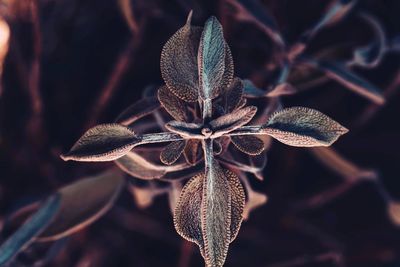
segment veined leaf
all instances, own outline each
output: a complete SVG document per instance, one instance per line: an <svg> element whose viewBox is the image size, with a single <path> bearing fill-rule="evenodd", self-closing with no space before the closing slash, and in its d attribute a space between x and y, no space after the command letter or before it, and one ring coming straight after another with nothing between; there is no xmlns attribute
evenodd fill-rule
<svg viewBox="0 0 400 267"><path fill-rule="evenodd" d="M129 125L133 123L143 117L150 114L156 110L160 107L160 104L155 97L147 97L149 98L144 98L136 102L123 111L117 118L115 121L120 124L125 125Z"/></svg>
<svg viewBox="0 0 400 267"><path fill-rule="evenodd" d="M222 27L221 25L215 17L212 17L206 21L201 37L198 53L198 60L199 70L198 68L200 86L199 93L200 97L204 100L208 100L216 98L220 93L222 88L221 85L225 71L225 44Z"/></svg>
<svg viewBox="0 0 400 267"><path fill-rule="evenodd" d="M182 140L180 141L176 141L172 142L163 149L160 155L160 159L164 164L169 165L173 164L174 163L178 160L182 153L186 145L186 141Z"/></svg>
<svg viewBox="0 0 400 267"><path fill-rule="evenodd" d="M131 150L135 143L139 142L139 140L131 129L128 128L119 124L101 124L90 129L76 142L69 152L60 157L64 160L87 161L111 161L121 157Z"/></svg>
<svg viewBox="0 0 400 267"><path fill-rule="evenodd" d="M249 155L257 155L261 154L264 150L264 142L259 138L255 136L249 135L245 136L247 135L240 136L232 136L231 139L232 142L235 146L237 148L244 153L248 154Z"/></svg>
<svg viewBox="0 0 400 267"><path fill-rule="evenodd" d="M167 86L163 86L159 88L158 93L158 99L161 104L165 109L175 120L180 121L188 121L188 113L185 102L179 98L169 90Z"/></svg>
<svg viewBox="0 0 400 267"><path fill-rule="evenodd" d="M169 89L178 97L185 101L194 102L198 100L198 72L197 55L201 34L202 28L191 26L192 10L188 16L186 24L171 37L164 46L162 51L160 64L162 76Z"/></svg>
<svg viewBox="0 0 400 267"><path fill-rule="evenodd" d="M254 106L249 106L238 110L232 113L229 113L218 118L210 122L210 125L213 132L212 137L214 138L219 137L249 123L256 113L258 109Z"/></svg>
<svg viewBox="0 0 400 267"><path fill-rule="evenodd" d="M203 196L201 204L201 225L204 244L204 256L207 266L222 266L225 260L227 253L229 244L231 240L231 218L232 196L228 181L223 170L213 156L213 145L212 140L208 139L203 141L205 160L205 176L203 184Z"/></svg>
<svg viewBox="0 0 400 267"><path fill-rule="evenodd" d="M186 145L183 153L185 158L187 162L188 163L193 166L194 165L199 161L199 155L201 151L201 145L199 140L193 139L189 139L186 143Z"/></svg>
<svg viewBox="0 0 400 267"><path fill-rule="evenodd" d="M273 114L269 119L265 126L263 127L265 132L279 141L288 145L301 147L328 146L335 142L340 136L348 132L348 130L337 122L317 110L300 107L294 107L290 108L287 108Z"/></svg>
<svg viewBox="0 0 400 267"><path fill-rule="evenodd" d="M72 234L82 229L96 220L106 213L111 208L119 194L123 186L125 181L121 173L113 171L109 171L96 176L80 180L72 184L62 188L58 192L60 199L60 206L56 216L52 220L51 224L47 226L45 230L36 240L45 241L56 240Z"/></svg>
<svg viewBox="0 0 400 267"><path fill-rule="evenodd" d="M60 207L60 198L61 198L59 194L55 194L55 195L46 200L38 211L32 215L30 219L29 219L7 240L1 245L0 250L0 266L4 266L12 262L12 261L19 252L25 249L33 242L36 237L42 233L45 229L53 220L55 216L59 211Z"/></svg>

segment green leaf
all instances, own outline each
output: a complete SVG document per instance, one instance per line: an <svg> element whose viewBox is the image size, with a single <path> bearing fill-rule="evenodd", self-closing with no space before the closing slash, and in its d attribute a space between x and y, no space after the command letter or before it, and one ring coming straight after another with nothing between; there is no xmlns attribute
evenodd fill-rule
<svg viewBox="0 0 400 267"><path fill-rule="evenodd" d="M337 140L342 135L349 131L344 127L324 114L316 110L302 107L293 107L291 108L287 108L272 114L267 123L263 127L264 132L281 142L288 145L302 147L325 146L329 146Z"/></svg>

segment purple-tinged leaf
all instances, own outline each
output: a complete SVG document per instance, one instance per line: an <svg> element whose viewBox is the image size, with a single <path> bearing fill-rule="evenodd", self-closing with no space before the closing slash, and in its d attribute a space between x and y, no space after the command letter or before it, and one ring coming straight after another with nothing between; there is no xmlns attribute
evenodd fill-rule
<svg viewBox="0 0 400 267"><path fill-rule="evenodd" d="M204 258L204 243L201 225L201 208L202 202L203 188L204 174L198 174L189 180L184 187L181 192L179 200L175 208L174 216L174 225L176 230L181 236L187 240L195 243L199 246Z"/></svg>
<svg viewBox="0 0 400 267"><path fill-rule="evenodd" d="M243 187L240 181L238 176L233 172L229 170L225 169L225 175L228 181L231 194L231 218L230 231L231 235L230 242L231 242L236 238L240 228L243 219L243 215L245 203L245 195Z"/></svg>
<svg viewBox="0 0 400 267"><path fill-rule="evenodd" d="M382 105L385 101L383 96L379 89L369 82L351 71L344 66L338 63L334 63L325 61L310 61L307 63L325 72L327 76L333 79L347 88L364 97L367 98L377 104Z"/></svg>
<svg viewBox="0 0 400 267"><path fill-rule="evenodd" d="M193 123L189 123L178 121L171 121L164 125L168 130L174 133L181 135L181 136L186 138L203 137L203 135L201 131L202 130L202 126L201 124Z"/></svg>
<svg viewBox="0 0 400 267"><path fill-rule="evenodd" d="M212 140L208 139L203 141L203 148L205 156L205 176L203 186L203 196L201 204L201 226L204 243L204 257L207 266L223 266L227 253L229 244L231 240L231 219L232 195L230 189L228 180L219 164L214 158Z"/></svg>
<svg viewBox="0 0 400 267"><path fill-rule="evenodd" d="M328 8L325 13L316 24L316 25L305 33L302 37L302 41L305 43L314 36L322 29L330 26L335 24L339 22L350 12L357 2L357 0L334 0Z"/></svg>
<svg viewBox="0 0 400 267"><path fill-rule="evenodd" d="M225 102L226 100L225 107L226 113L229 113L237 109L240 105L242 101L243 97L243 90L244 86L242 82L239 78L235 78L226 92L226 97Z"/></svg>
<svg viewBox="0 0 400 267"><path fill-rule="evenodd" d="M342 135L349 131L344 127L324 114L316 110L302 107L293 107L291 108L287 108L272 114L267 123L263 127L263 131L274 138L283 143L292 146L302 147L325 146L329 146L337 140Z"/></svg>
<svg viewBox="0 0 400 267"><path fill-rule="evenodd" d="M178 141L176 141L172 142L168 145L161 151L160 158L161 162L162 162L167 165L170 165L174 163L178 160L182 153L186 145L186 141L182 140Z"/></svg>
<svg viewBox="0 0 400 267"><path fill-rule="evenodd" d="M214 139L213 142L213 147L214 155L220 155L222 153L223 149L221 142L220 143L219 139Z"/></svg>
<svg viewBox="0 0 400 267"><path fill-rule="evenodd" d="M193 139L189 139L186 143L186 145L183 153L186 160L188 164L192 165L192 166L196 164L200 159L201 149L201 145L199 140Z"/></svg>
<svg viewBox="0 0 400 267"><path fill-rule="evenodd" d="M158 99L161 104L165 109L175 120L180 121L188 121L188 115L187 106L185 102L179 98L169 90L167 86L163 86L159 88L158 93Z"/></svg>
<svg viewBox="0 0 400 267"><path fill-rule="evenodd" d="M167 166L154 163L145 158L141 156L138 153L131 151L124 156L116 160L115 163L125 172L134 177L142 179L149 180L160 178L169 172L177 171L190 167L185 164L178 164L171 166Z"/></svg>
<svg viewBox="0 0 400 267"><path fill-rule="evenodd" d="M212 137L215 138L219 137L249 123L256 113L258 109L254 106L249 106L238 110L232 113L229 113L218 118L210 122L211 129L213 132Z"/></svg>
<svg viewBox="0 0 400 267"><path fill-rule="evenodd" d="M164 46L162 51L160 63L162 76L169 89L177 96L183 100L189 102L194 102L198 100L198 72L197 55L201 34L202 28L191 26L192 11L188 16L186 24L171 37Z"/></svg>
<svg viewBox="0 0 400 267"><path fill-rule="evenodd" d="M373 68L377 66L381 61L386 50L387 45L385 33L381 24L377 19L370 15L366 14L362 14L361 16L371 27L374 33L374 40L369 44L355 49L353 60L347 65L354 65L363 67L368 68Z"/></svg>
<svg viewBox="0 0 400 267"><path fill-rule="evenodd" d="M56 216L55 216L50 225L47 226L45 230L37 239L39 241L47 241L56 240L72 234L82 229L97 220L103 215L112 207L124 184L125 180L120 172L113 171L109 171L96 176L80 180L70 185L61 188L58 192L60 196L60 206Z"/></svg>
<svg viewBox="0 0 400 267"><path fill-rule="evenodd" d="M264 5L260 2L256 0L227 0L223 2L230 5L236 9L236 16L239 20L252 22L267 34L274 42L280 46L285 46L284 41L278 29L277 25L272 16L268 11Z"/></svg>
<svg viewBox="0 0 400 267"><path fill-rule="evenodd" d="M140 141L132 130L120 124L101 124L90 129L75 143L68 153L61 156L62 160L89 161L111 161L121 157L131 150L135 143Z"/></svg>
<svg viewBox="0 0 400 267"><path fill-rule="evenodd" d="M224 41L222 26L215 17L212 17L206 21L201 37L198 53L198 68L200 88L199 89L199 95L204 101L213 99L217 97L223 88L221 86L225 71L225 39Z"/></svg>
<svg viewBox="0 0 400 267"><path fill-rule="evenodd" d="M19 229L0 246L0 266L5 266L11 263L18 253L22 251L28 247L32 243L36 237L42 233L45 229L53 220L55 216L59 211L60 207L60 194L55 194L55 195L46 200L36 213L34 213Z"/></svg>
<svg viewBox="0 0 400 267"><path fill-rule="evenodd" d="M247 199L244 210L243 217L245 221L249 218L250 212L257 208L266 203L268 199L266 195L265 194L254 191L250 184L248 180L248 177L244 175L241 175L241 179L244 185L247 195Z"/></svg>
<svg viewBox="0 0 400 267"><path fill-rule="evenodd" d="M251 135L247 135L239 136L232 136L231 139L232 142L235 146L237 148L244 153L248 154L249 155L257 155L261 154L264 150L264 142L259 138L255 136Z"/></svg>
<svg viewBox="0 0 400 267"><path fill-rule="evenodd" d="M117 118L115 121L118 123L126 126L131 124L143 117L150 114L159 108L160 108L160 104L155 97L150 97L148 98L144 98L136 102L123 111Z"/></svg>
<svg viewBox="0 0 400 267"><path fill-rule="evenodd" d="M290 84L285 82L279 84L274 87L270 91L266 92L265 96L270 97L277 97L287 95L291 95L297 92L297 90Z"/></svg>

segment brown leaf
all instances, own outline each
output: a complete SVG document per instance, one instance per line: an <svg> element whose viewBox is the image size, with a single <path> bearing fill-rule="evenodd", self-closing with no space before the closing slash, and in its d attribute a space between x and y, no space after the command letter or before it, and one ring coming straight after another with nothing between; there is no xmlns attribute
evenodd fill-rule
<svg viewBox="0 0 400 267"><path fill-rule="evenodd" d="M120 172L109 171L97 176L80 180L59 190L58 193L61 197L61 203L57 214L50 224L37 240L41 241L56 240L74 233L80 230L93 222L103 215L112 207L124 184L124 179Z"/></svg>
<svg viewBox="0 0 400 267"><path fill-rule="evenodd" d="M335 142L340 136L348 132L348 130L337 122L317 110L301 107L293 107L284 109L271 115L266 125L263 127L265 132L279 141L288 145L301 147L328 146Z"/></svg>
<svg viewBox="0 0 400 267"><path fill-rule="evenodd" d="M169 90L167 86L163 86L159 88L158 93L158 99L161 104L165 109L175 120L180 121L188 121L188 112L186 106L187 106L185 102L179 98Z"/></svg>
<svg viewBox="0 0 400 267"><path fill-rule="evenodd" d="M199 161L199 155L201 151L200 141L195 139L189 139L186 143L186 145L183 153L185 158L187 162L188 163L193 166L194 165Z"/></svg>
<svg viewBox="0 0 400 267"><path fill-rule="evenodd" d="M185 147L186 143L186 141L182 140L180 141L176 141L172 142L163 149L160 155L160 159L164 164L169 165L170 165L176 162L181 155Z"/></svg>
<svg viewBox="0 0 400 267"><path fill-rule="evenodd" d="M131 150L134 145L135 144L140 141L132 130L122 125L113 123L115 124L102 124L89 129L73 146L68 153L61 155L62 160L89 161L111 161L121 157Z"/></svg>
<svg viewBox="0 0 400 267"><path fill-rule="evenodd" d="M232 142L235 146L237 148L244 153L248 154L249 155L257 155L261 154L264 150L264 142L259 138L255 136L250 135L246 135L240 136L232 136L231 139Z"/></svg>
<svg viewBox="0 0 400 267"><path fill-rule="evenodd" d="M242 101L243 97L243 90L244 86L242 82L239 78L235 78L230 86L227 90L226 95L226 109L225 107L226 113L229 113L237 109L240 105Z"/></svg>
<svg viewBox="0 0 400 267"><path fill-rule="evenodd" d="M155 97L147 97L149 98L144 98L136 102L127 108L121 113L120 114L115 121L120 124L125 125L129 125L140 119L145 116L150 114L159 108L160 108L160 104Z"/></svg>
<svg viewBox="0 0 400 267"><path fill-rule="evenodd" d="M254 106L250 106L243 108L232 113L229 113L220 117L210 122L211 130L212 128L213 133L212 137L215 138L219 137L249 123L256 113L258 109Z"/></svg>
<svg viewBox="0 0 400 267"><path fill-rule="evenodd" d="M245 203L245 195L243 187L240 181L238 176L233 172L229 170L225 169L225 175L228 180L231 194L231 220L230 229L231 237L230 242L232 242L236 237L238 233L243 219L243 215Z"/></svg>
<svg viewBox="0 0 400 267"><path fill-rule="evenodd" d="M201 124L193 123L189 123L178 121L171 121L167 123L166 122L165 126L168 130L172 132L180 135L187 138L199 137L203 137L203 135L201 131L202 130L202 126Z"/></svg>
<svg viewBox="0 0 400 267"><path fill-rule="evenodd" d="M185 101L194 102L198 100L198 74L197 55L201 34L202 28L198 27L192 27L191 24L192 13L190 11L186 24L171 37L164 46L162 51L160 64L162 76L169 89L178 97Z"/></svg>
<svg viewBox="0 0 400 267"><path fill-rule="evenodd" d="M204 254L204 242L201 227L201 207L203 190L203 186L204 174L198 174L188 181L184 187L181 192L180 197L175 209L174 216L174 225L177 232L184 238L189 241L196 243L200 247L200 251Z"/></svg>

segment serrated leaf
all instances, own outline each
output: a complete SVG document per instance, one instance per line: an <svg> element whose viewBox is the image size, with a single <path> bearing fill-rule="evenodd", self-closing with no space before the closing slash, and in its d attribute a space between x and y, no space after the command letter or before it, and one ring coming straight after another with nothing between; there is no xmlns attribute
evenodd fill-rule
<svg viewBox="0 0 400 267"><path fill-rule="evenodd" d="M189 139L186 143L186 145L183 153L185 158L187 162L188 163L193 166L194 165L200 160L199 157L201 150L200 141L195 139Z"/></svg>
<svg viewBox="0 0 400 267"><path fill-rule="evenodd" d="M101 124L90 129L75 143L68 153L61 155L62 160L89 161L111 161L123 156L132 149L132 148L139 140L131 129L119 124Z"/></svg>
<svg viewBox="0 0 400 267"><path fill-rule="evenodd" d="M180 141L176 141L172 142L168 145L161 151L160 158L161 162L162 162L167 165L170 165L174 163L178 160L182 153L186 145L186 141L182 140Z"/></svg>
<svg viewBox="0 0 400 267"><path fill-rule="evenodd" d="M355 92L360 95L365 97L374 102L381 105L386 101L379 89L361 77L351 71L344 66L338 63L334 63L325 61L316 61L312 63L321 70L325 72L328 76L341 84L347 88Z"/></svg>
<svg viewBox="0 0 400 267"><path fill-rule="evenodd" d="M225 175L228 181L231 194L231 218L230 231L231 235L230 242L231 242L236 238L239 231L243 219L243 215L245 203L245 195L243 187L240 182L239 178L235 173L230 170L224 169Z"/></svg>
<svg viewBox="0 0 400 267"><path fill-rule="evenodd" d="M244 86L242 82L239 78L235 78L229 88L227 89L226 94L226 100L225 107L226 113L229 113L237 109L240 105L242 101L243 97L243 90Z"/></svg>
<svg viewBox="0 0 400 267"><path fill-rule="evenodd" d="M166 122L165 126L168 130L172 132L180 135L187 138L199 137L203 137L203 135L201 132L202 128L202 124L193 123L189 123L178 121L171 121L167 123Z"/></svg>
<svg viewBox="0 0 400 267"><path fill-rule="evenodd" d="M198 52L199 76L199 81L200 85L199 92L200 97L204 100L208 100L216 98L220 93L222 88L221 85L225 71L225 44L222 27L221 25L215 17L211 17L206 22L202 33Z"/></svg>
<svg viewBox="0 0 400 267"><path fill-rule="evenodd" d="M161 104L165 109L175 120L180 121L188 121L188 113L185 102L179 98L169 90L167 86L163 86L159 88L158 93L158 99Z"/></svg>
<svg viewBox="0 0 400 267"><path fill-rule="evenodd" d="M178 97L185 101L194 102L198 100L198 72L197 55L202 29L199 27L194 27L189 24L191 24L192 12L190 11L186 24L171 37L163 47L160 62L162 76L169 89Z"/></svg>
<svg viewBox="0 0 400 267"><path fill-rule="evenodd" d="M205 176L203 184L203 196L201 206L201 222L204 245L204 256L207 266L222 266L225 260L231 238L230 225L231 227L231 209L232 197L228 181L223 170L213 156L213 147L212 140L206 139L203 144L205 153Z"/></svg>
<svg viewBox="0 0 400 267"><path fill-rule="evenodd" d="M264 142L259 138L255 136L249 135L245 136L247 135L240 136L232 136L231 139L232 142L235 146L237 148L244 153L248 154L249 155L257 155L261 154L264 150Z"/></svg>
<svg viewBox="0 0 400 267"><path fill-rule="evenodd" d="M155 97L146 97L136 102L123 111L117 118L115 121L120 124L125 125L129 125L142 118L145 116L150 114L159 108L160 108L160 104Z"/></svg>
<svg viewBox="0 0 400 267"><path fill-rule="evenodd" d="M231 113L221 116L214 120L210 122L211 129L213 132L212 137L215 138L219 137L249 123L256 113L258 109L254 106L249 106L244 108L243 108Z"/></svg>
<svg viewBox="0 0 400 267"><path fill-rule="evenodd" d="M57 192L60 196L60 205L57 214L53 219L50 225L47 226L45 231L36 239L40 241L47 241L56 240L72 234L82 229L97 220L103 215L112 207L124 184L124 179L120 172L113 171L109 171L96 176L83 179L62 188Z"/></svg>
<svg viewBox="0 0 400 267"><path fill-rule="evenodd" d="M25 249L33 242L35 238L43 232L47 226L51 223L55 216L58 212L60 207L60 195L56 194L45 201L38 211L33 214L18 230L1 245L0 250L0 266L4 266L12 262L12 261L19 252Z"/></svg>
<svg viewBox="0 0 400 267"><path fill-rule="evenodd" d="M287 108L272 114L267 123L263 127L265 132L279 141L285 144L293 146L302 147L325 146L329 146L337 140L342 135L349 131L344 127L324 114L316 110L302 107L293 107L291 108Z"/></svg>

